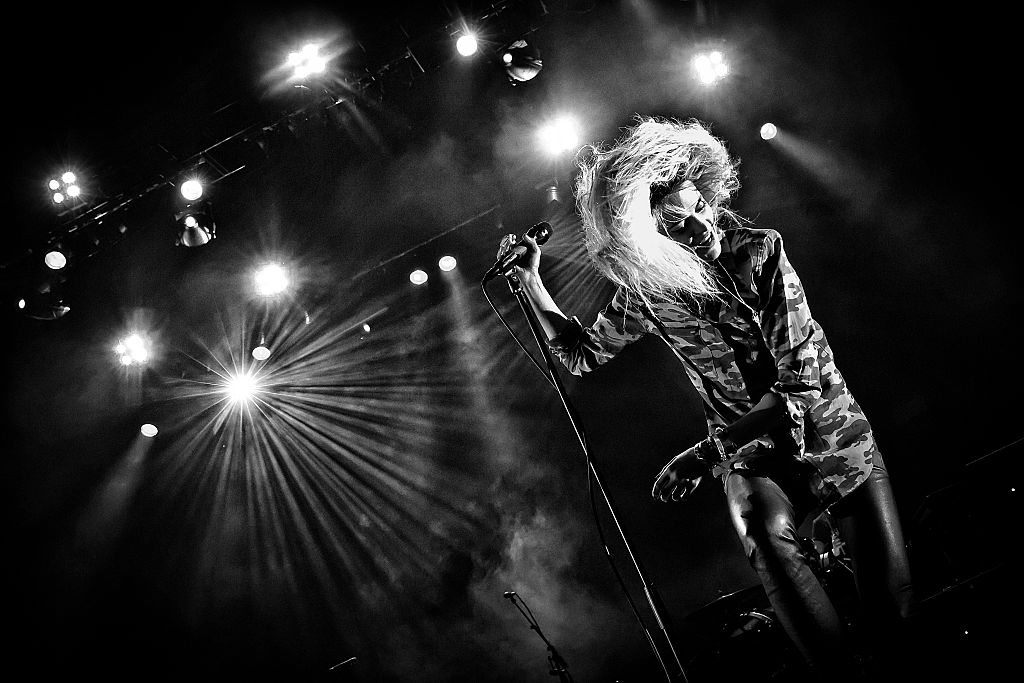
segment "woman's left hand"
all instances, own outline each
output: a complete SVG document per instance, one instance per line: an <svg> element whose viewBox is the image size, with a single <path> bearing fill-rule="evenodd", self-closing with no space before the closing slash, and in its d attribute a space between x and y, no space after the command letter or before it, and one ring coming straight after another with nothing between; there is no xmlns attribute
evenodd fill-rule
<svg viewBox="0 0 1024 683"><path fill-rule="evenodd" d="M663 502L686 500L699 484L702 476L707 471L705 465L696 455L696 445L681 453L670 460L657 476L652 491L652 497Z"/></svg>

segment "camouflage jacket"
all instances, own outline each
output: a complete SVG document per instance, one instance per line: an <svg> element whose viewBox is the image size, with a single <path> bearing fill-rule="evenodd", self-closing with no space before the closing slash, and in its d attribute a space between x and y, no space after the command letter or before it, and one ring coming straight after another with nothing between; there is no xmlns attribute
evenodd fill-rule
<svg viewBox="0 0 1024 683"><path fill-rule="evenodd" d="M785 399L789 418L786 425L742 446L734 456L714 470L717 477L735 468L755 469L767 457L794 457L814 465L820 477L811 485L821 504L827 506L853 490L869 476L877 449L868 420L848 389L834 361L825 333L811 314L800 279L785 254L781 235L773 230L738 228L726 231L722 253L713 266L723 292L720 299L697 304L689 298L653 302L649 308L621 287L589 328L583 328L576 316L550 343L551 351L576 376L599 366L645 334L658 334L681 360L690 379L703 400L708 427L725 426L749 411L768 390Z"/></svg>

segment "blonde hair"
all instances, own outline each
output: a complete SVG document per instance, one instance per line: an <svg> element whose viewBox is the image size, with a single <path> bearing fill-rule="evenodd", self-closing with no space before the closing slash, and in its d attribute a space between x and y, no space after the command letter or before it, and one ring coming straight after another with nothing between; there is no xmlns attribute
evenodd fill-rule
<svg viewBox="0 0 1024 683"><path fill-rule="evenodd" d="M719 291L706 263L689 247L672 240L658 229L666 224L661 202L670 188L690 179L713 208L716 223L739 219L727 206L738 187L737 161L732 160L723 142L712 135L704 124L694 119L682 120L637 116L636 123L607 150L593 144L583 148L578 156L579 171L574 190L577 208L582 220L585 244L592 263L601 274L649 303L653 299L665 299L684 294L699 300L716 296Z"/></svg>

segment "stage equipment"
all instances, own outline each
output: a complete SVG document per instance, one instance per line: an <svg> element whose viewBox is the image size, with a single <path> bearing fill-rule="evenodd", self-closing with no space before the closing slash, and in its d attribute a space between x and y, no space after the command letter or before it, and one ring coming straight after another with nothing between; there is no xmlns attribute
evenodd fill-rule
<svg viewBox="0 0 1024 683"><path fill-rule="evenodd" d="M216 227L213 215L212 205L207 199L196 203L190 204L175 214L175 219L178 229L177 246L196 247L205 245L216 237Z"/></svg>
<svg viewBox="0 0 1024 683"><path fill-rule="evenodd" d="M559 683L573 683L574 679L568 669L568 665L551 642L544 635L531 610L515 591L507 591L502 595L508 600L523 614L530 626L531 630L535 631L545 644L548 653L549 669L549 675L558 676Z"/></svg>
<svg viewBox="0 0 1024 683"><path fill-rule="evenodd" d="M664 604L634 551L619 518L616 507L604 485L596 464L590 457L582 425L562 383L536 314L522 287L522 283L513 271L517 263L528 252L524 239L520 238L510 250L500 257L484 276L480 284L484 296L513 338L556 391L577 437L588 466L588 478L594 482L602 497L635 571L643 587L647 601L673 660L676 671L670 673L670 666L637 610L612 558L599 523L598 531L602 538L602 544L634 614L666 678L669 683L690 683L674 646L666 621L662 618L658 605ZM526 349L490 300L485 284L499 274L504 275L511 291L517 300L545 361L546 367L542 367ZM541 222L530 228L526 233L540 245L545 244L553 232L549 223ZM591 495L591 505L596 505Z"/></svg>
<svg viewBox="0 0 1024 683"><path fill-rule="evenodd" d="M543 68L543 64L538 47L524 39L519 39L508 45L502 53L502 61L509 80L514 84L531 80L537 76Z"/></svg>

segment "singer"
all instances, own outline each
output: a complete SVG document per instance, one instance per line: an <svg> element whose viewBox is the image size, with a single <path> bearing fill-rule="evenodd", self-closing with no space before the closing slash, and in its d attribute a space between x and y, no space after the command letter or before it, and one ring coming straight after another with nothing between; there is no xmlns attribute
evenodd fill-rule
<svg viewBox="0 0 1024 683"><path fill-rule="evenodd" d="M721 480L731 520L749 561L760 578L781 625L805 659L813 676L829 681L874 679L891 673L902 657L896 651L912 604L909 566L889 478L868 420L840 374L824 332L812 315L799 277L787 257L780 232L757 228L728 207L739 186L736 164L721 141L702 122L639 116L611 146L591 145L580 152L574 193L591 264L618 287L613 297L588 328L562 313L544 286L539 270L541 249L527 234L520 244L528 247L513 268L538 316L552 352L574 375L594 369L646 334L658 335L678 358L704 403L708 437L671 459L654 479L652 497L663 502L684 500L706 476ZM827 511L840 528L852 563L863 613L858 628L870 645L855 644L803 551L796 531L803 522ZM499 249L499 258L513 246L507 237Z"/></svg>

